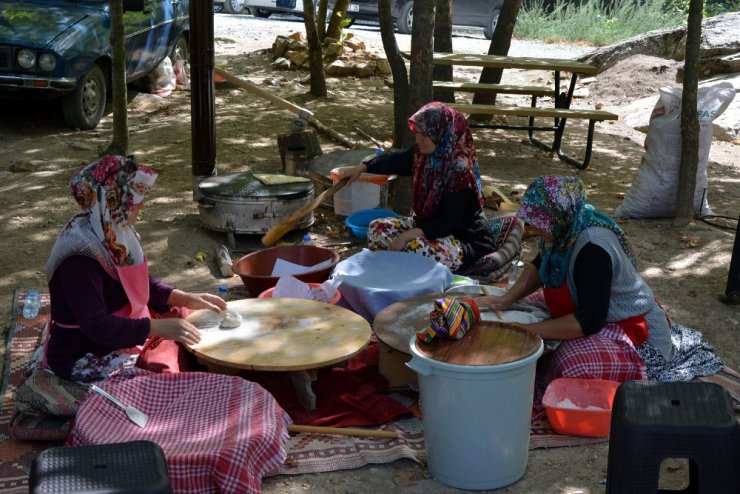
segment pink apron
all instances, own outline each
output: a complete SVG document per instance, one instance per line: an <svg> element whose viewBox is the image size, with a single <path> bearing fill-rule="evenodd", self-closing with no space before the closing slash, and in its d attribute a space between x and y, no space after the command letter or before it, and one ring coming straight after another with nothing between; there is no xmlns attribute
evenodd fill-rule
<svg viewBox="0 0 740 494"><path fill-rule="evenodd" d="M148 264L145 259L143 264L127 266L117 266L116 269L121 283L128 299L129 303L112 315L122 317L136 319L152 317L147 305L149 298L149 285ZM132 347L119 350L120 353L125 353L134 355L142 353L145 345ZM49 335L47 334L44 344L42 363L43 368L48 369L46 354L46 345L48 341ZM79 325L73 325L63 324L53 321L53 324L62 328L79 328Z"/></svg>

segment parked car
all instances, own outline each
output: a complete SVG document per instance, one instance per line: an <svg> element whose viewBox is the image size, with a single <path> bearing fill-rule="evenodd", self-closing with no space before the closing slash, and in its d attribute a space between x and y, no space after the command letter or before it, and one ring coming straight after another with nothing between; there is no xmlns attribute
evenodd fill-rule
<svg viewBox="0 0 740 494"><path fill-rule="evenodd" d="M245 5L249 10L251 14L257 17L267 18L273 13L285 13L299 15L303 15L303 0L246 0Z"/></svg>
<svg viewBox="0 0 740 494"><path fill-rule="evenodd" d="M247 13L247 9L245 4L245 0L213 0L214 9L214 13L224 12L232 14L238 14Z"/></svg>
<svg viewBox="0 0 740 494"><path fill-rule="evenodd" d="M111 79L110 13L108 0L23 0L11 2L3 0L0 12L0 99L44 99L61 98L64 119L70 127L88 130L97 126L104 112ZM126 62L126 80L131 82L145 76L154 69L168 56L174 59L189 58L189 0L124 0L124 6L127 10L124 15Z"/></svg>
<svg viewBox="0 0 740 494"><path fill-rule="evenodd" d="M497 23L503 0L452 0L452 25L482 27L486 38L491 39ZM391 0L391 13L398 32L405 34L411 34L413 19L413 0ZM378 0L351 0L347 13L348 18L360 20L378 21Z"/></svg>

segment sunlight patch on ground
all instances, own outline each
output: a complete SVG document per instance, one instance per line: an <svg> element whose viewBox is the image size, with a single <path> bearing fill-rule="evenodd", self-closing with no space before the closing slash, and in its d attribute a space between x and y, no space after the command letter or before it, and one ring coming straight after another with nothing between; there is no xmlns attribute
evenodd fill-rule
<svg viewBox="0 0 740 494"><path fill-rule="evenodd" d="M718 241L713 241L705 249L692 251L685 255L677 257L667 263L668 270L690 270L692 274L700 275L704 275L708 273L713 269L727 267L729 263L731 251L723 252L722 247L722 242ZM705 252L712 252L711 257L704 257Z"/></svg>

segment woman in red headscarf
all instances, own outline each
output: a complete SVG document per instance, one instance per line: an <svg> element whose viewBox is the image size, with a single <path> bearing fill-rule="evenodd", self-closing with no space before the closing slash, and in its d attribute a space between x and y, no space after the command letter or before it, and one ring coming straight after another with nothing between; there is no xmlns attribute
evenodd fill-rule
<svg viewBox="0 0 740 494"><path fill-rule="evenodd" d="M431 258L447 266L454 272L464 269L495 249L494 235L483 211L483 195L475 148L469 127L463 115L443 103L432 102L419 109L408 121L417 143L402 151L384 153L365 163L345 171L343 176L350 178L349 184L366 172L378 174L394 174L411 177L412 195L412 215L408 217L381 218L370 223L368 230L368 247L374 250L384 249L417 253Z"/></svg>

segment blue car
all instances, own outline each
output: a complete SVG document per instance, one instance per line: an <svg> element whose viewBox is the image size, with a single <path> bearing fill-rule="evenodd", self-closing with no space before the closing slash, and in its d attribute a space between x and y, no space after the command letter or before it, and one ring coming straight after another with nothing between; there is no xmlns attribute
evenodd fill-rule
<svg viewBox="0 0 740 494"><path fill-rule="evenodd" d="M95 128L104 114L111 78L110 14L108 0L24 0L18 1L0 0L0 99L41 99L62 98L62 108L65 121L73 129L89 130ZM155 68L169 55L173 60L189 57L189 0L124 0L124 16L127 83L145 76Z"/></svg>

